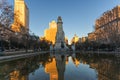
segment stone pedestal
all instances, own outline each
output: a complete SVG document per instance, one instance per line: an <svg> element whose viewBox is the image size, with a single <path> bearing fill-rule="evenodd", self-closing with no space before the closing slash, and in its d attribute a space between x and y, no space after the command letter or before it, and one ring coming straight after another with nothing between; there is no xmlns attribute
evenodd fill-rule
<svg viewBox="0 0 120 80"><path fill-rule="evenodd" d="M75 44L74 44L71 46L73 52L74 50L75 52Z"/></svg>

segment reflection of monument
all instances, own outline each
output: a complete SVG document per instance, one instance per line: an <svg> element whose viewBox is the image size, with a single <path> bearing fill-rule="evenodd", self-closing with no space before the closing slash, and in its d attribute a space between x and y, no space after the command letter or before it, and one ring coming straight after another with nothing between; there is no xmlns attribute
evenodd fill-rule
<svg viewBox="0 0 120 80"><path fill-rule="evenodd" d="M64 33L62 23L63 25L62 18L59 16L57 20L57 29L56 40L54 49L57 50L67 50L68 48L65 43L65 34Z"/></svg>
<svg viewBox="0 0 120 80"><path fill-rule="evenodd" d="M56 58L56 63L58 74L58 80L64 80L64 76L65 68L65 63L66 59L65 55L58 55Z"/></svg>

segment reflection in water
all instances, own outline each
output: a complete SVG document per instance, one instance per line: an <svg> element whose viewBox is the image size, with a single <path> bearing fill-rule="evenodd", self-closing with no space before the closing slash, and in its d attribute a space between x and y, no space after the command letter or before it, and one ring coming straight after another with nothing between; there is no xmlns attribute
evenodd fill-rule
<svg viewBox="0 0 120 80"><path fill-rule="evenodd" d="M45 67L45 71L47 74L48 72L50 76L50 80L54 80L58 79L58 72L57 71L55 58L53 58L51 63L47 63Z"/></svg>
<svg viewBox="0 0 120 80"><path fill-rule="evenodd" d="M65 65L66 57L67 56L61 55L57 55L56 58L56 63L58 74L58 79L56 80L64 80Z"/></svg>
<svg viewBox="0 0 120 80"><path fill-rule="evenodd" d="M50 75L50 80L64 80L65 64L66 60L66 56L65 55L57 54L56 55L55 54L53 58L51 58L52 60L51 61L53 62L46 64L45 69L46 73L49 73Z"/></svg>
<svg viewBox="0 0 120 80"><path fill-rule="evenodd" d="M31 57L26 59L22 59L14 61L12 61L4 63L0 63L0 80L29 80L29 73L32 73L36 71L34 70L37 70L41 64L44 68L45 64L45 63L49 62L48 59L49 55L47 54L42 54L39 56Z"/></svg>
<svg viewBox="0 0 120 80"><path fill-rule="evenodd" d="M119 62L120 62L118 58L111 55L110 56L102 55L96 56L98 55L91 55L76 53L74 54L68 53L69 54L65 53L55 54L51 53L45 53L47 54L42 54L38 56L30 57L31 58L17 60L3 63L0 63L0 80L80 80L78 79L85 80L120 80L120 66Z"/></svg>
<svg viewBox="0 0 120 80"><path fill-rule="evenodd" d="M87 63L88 64L89 64L91 68L96 69L96 70L98 73L98 80L120 80L120 63L119 65L120 61L118 58L120 57L116 57L113 55L104 55L102 54L98 56L94 55L90 56L85 55L77 54L77 56L76 58L80 60L81 58L82 61L86 61ZM82 57L77 57L79 56L80 56Z"/></svg>

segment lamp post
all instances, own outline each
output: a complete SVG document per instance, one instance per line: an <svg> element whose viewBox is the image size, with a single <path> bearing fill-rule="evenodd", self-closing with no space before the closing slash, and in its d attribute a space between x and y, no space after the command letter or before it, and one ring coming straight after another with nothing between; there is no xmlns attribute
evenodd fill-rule
<svg viewBox="0 0 120 80"><path fill-rule="evenodd" d="M28 36L29 35L25 34L25 38L26 42L25 40L25 47L27 53L28 51Z"/></svg>
<svg viewBox="0 0 120 80"><path fill-rule="evenodd" d="M3 52L4 51L3 46L2 40L3 30L0 30L0 52Z"/></svg>
<svg viewBox="0 0 120 80"><path fill-rule="evenodd" d="M27 54L28 51L28 43L29 35L26 31L24 34L25 40L25 50Z"/></svg>

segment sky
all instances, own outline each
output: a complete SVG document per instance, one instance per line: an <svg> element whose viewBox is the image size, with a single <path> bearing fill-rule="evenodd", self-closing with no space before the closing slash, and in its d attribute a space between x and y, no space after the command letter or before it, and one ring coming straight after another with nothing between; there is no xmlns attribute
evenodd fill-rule
<svg viewBox="0 0 120 80"><path fill-rule="evenodd" d="M25 0L26 3L29 9L30 15L29 14L30 20L30 25L29 23L30 30L34 33L39 36L43 36L44 34L44 30L48 28L49 26L49 22L51 22L53 20L57 21L57 17L60 16L62 17L63 23L63 27L65 34L66 38L67 36L69 40L70 41L74 35L75 34L77 34L77 36L82 37L87 36L87 34L95 30L94 29L95 20L101 16L102 14L108 10L110 10L118 5L120 5L120 0ZM10 3L11 4L13 5L14 0L8 0Z"/></svg>

